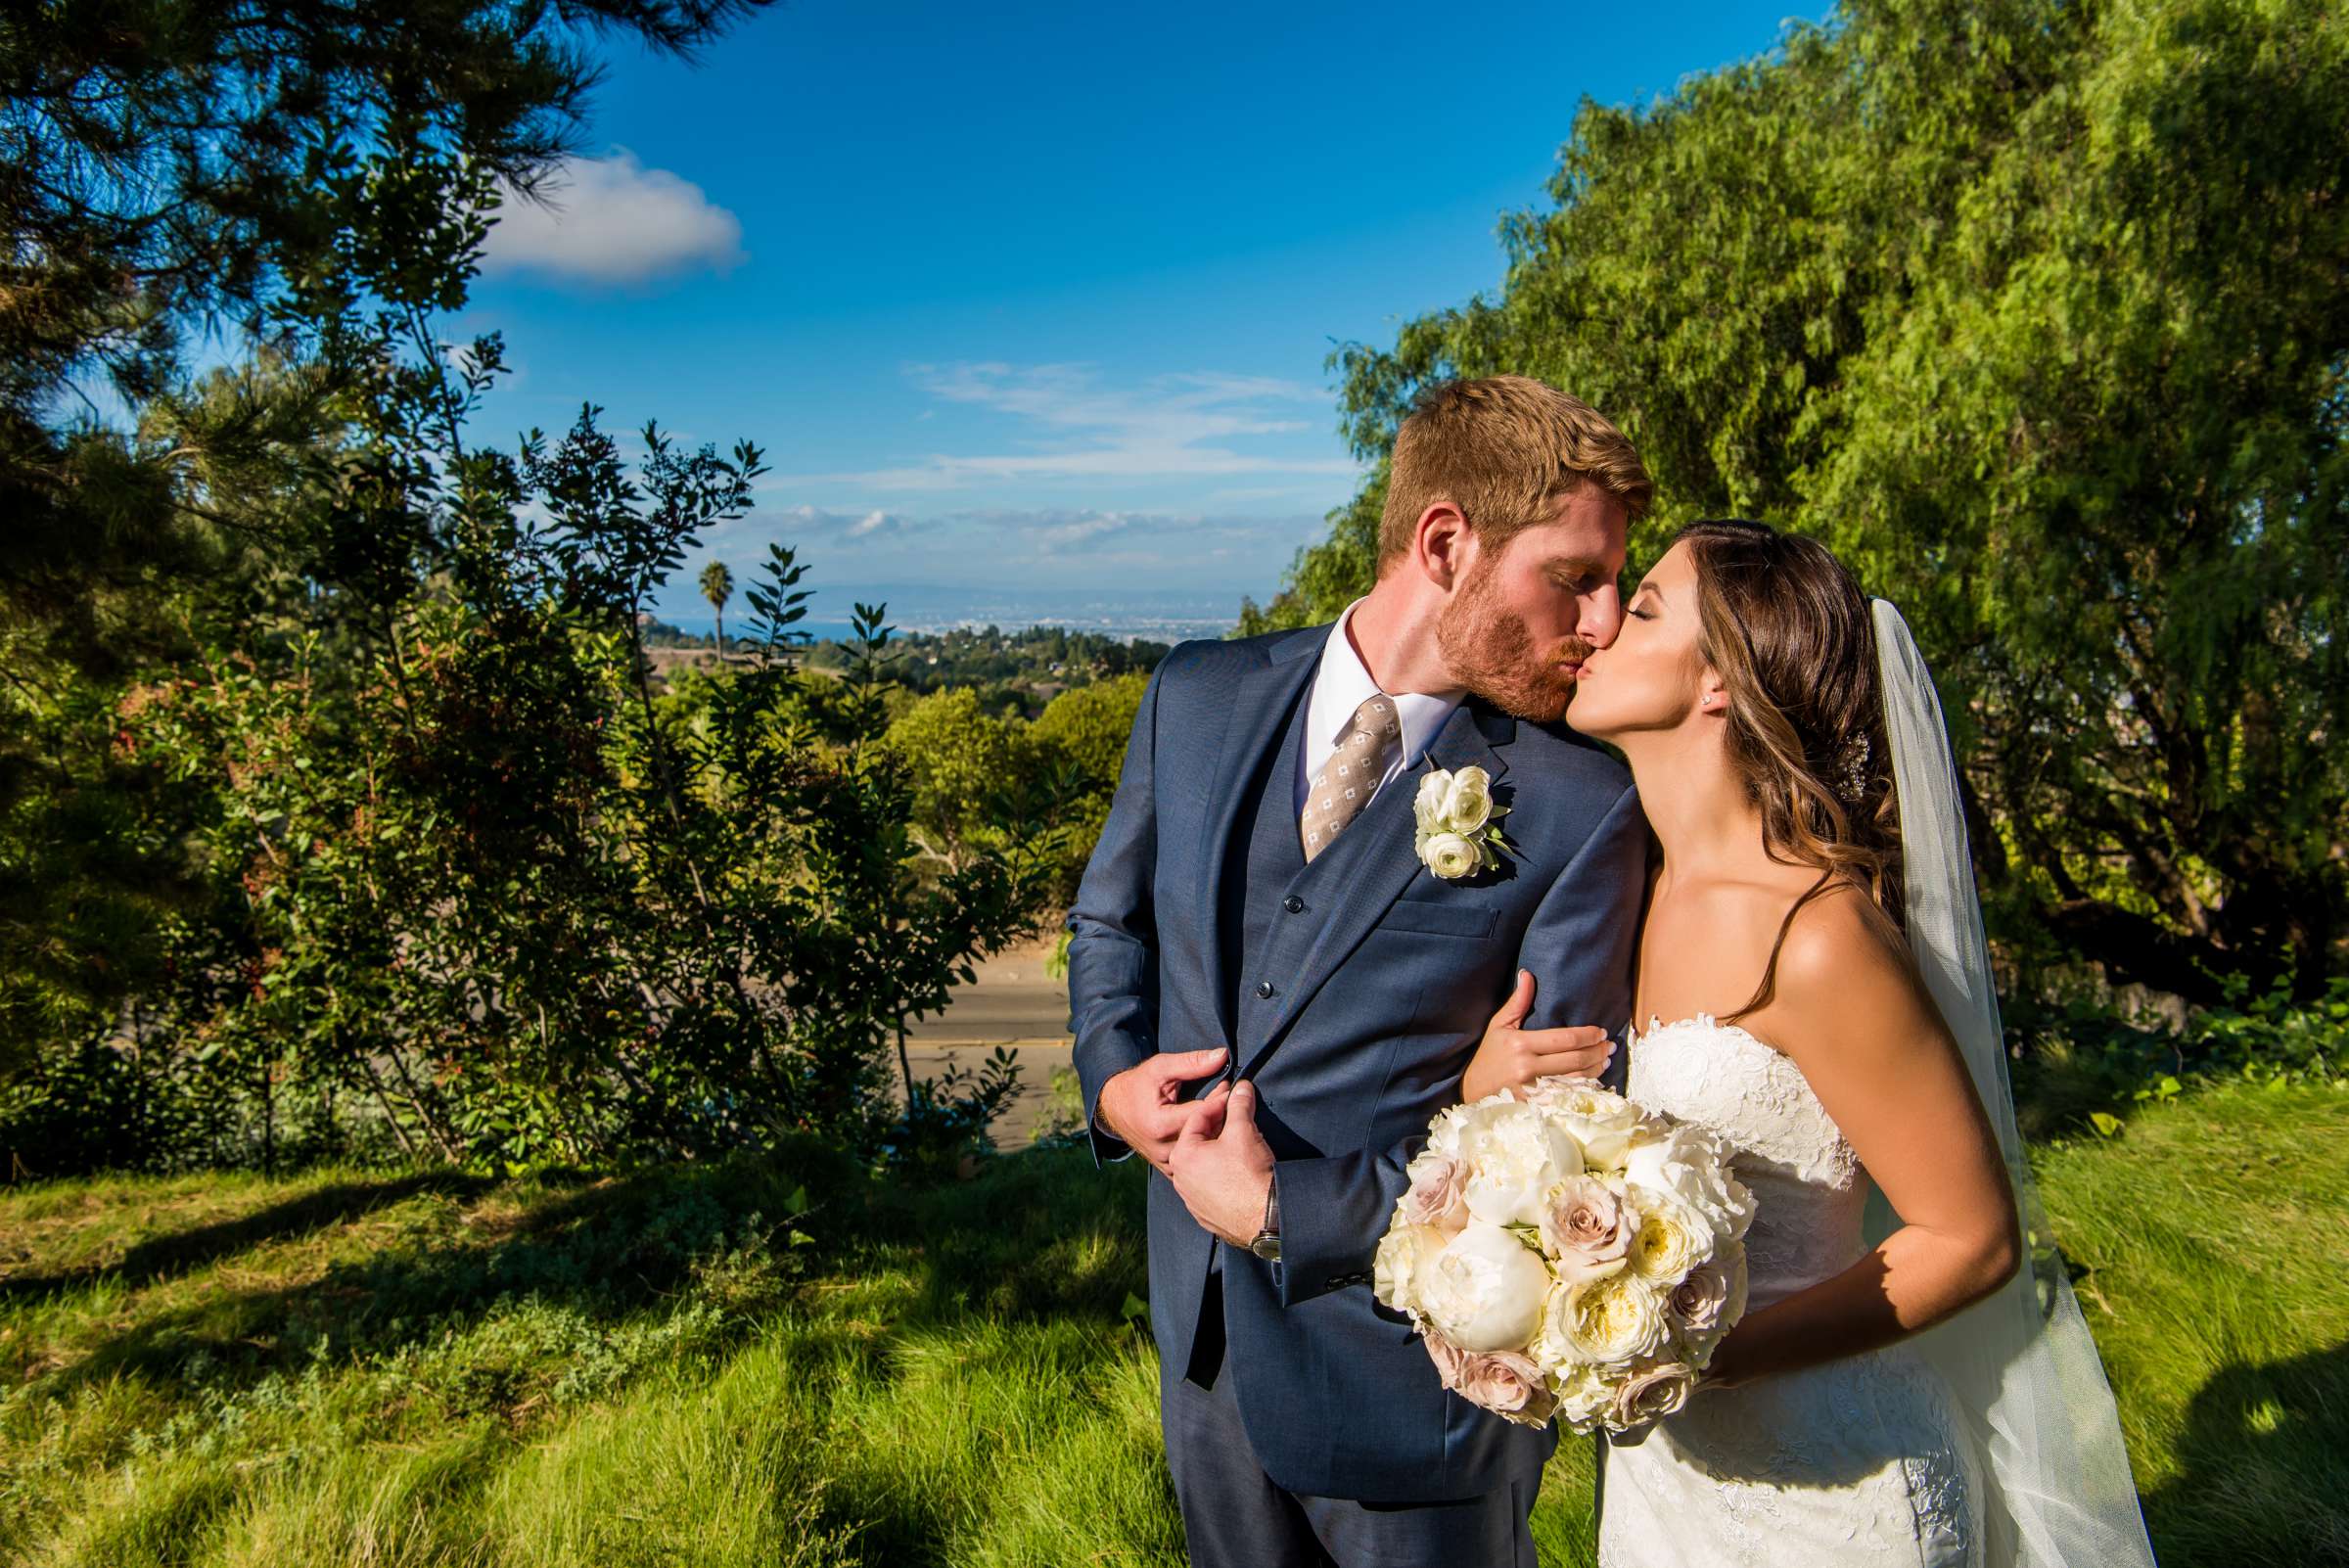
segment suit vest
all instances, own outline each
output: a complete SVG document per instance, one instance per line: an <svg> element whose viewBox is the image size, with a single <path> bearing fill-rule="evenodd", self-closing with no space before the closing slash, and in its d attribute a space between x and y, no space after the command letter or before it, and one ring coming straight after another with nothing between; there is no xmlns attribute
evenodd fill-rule
<svg viewBox="0 0 2349 1568"><path fill-rule="evenodd" d="M1298 693L1277 743L1258 763L1251 808L1244 808L1225 852L1219 891L1223 968L1231 989L1227 1017L1234 1022L1234 1070L1252 1057L1269 1037L1327 914L1319 904L1344 888L1358 859L1373 851L1374 830L1347 831L1309 864L1303 853L1294 786L1313 684L1309 681ZM1386 788L1409 788L1408 771L1388 782Z"/></svg>

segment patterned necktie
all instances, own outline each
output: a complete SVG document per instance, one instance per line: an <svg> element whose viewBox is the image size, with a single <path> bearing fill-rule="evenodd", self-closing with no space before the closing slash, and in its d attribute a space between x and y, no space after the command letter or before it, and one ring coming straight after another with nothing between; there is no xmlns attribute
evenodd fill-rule
<svg viewBox="0 0 2349 1568"><path fill-rule="evenodd" d="M1307 802L1300 823L1305 858L1309 863L1359 815L1380 783L1402 739L1400 719L1392 700L1382 694L1364 700L1357 709L1323 770L1311 780Z"/></svg>

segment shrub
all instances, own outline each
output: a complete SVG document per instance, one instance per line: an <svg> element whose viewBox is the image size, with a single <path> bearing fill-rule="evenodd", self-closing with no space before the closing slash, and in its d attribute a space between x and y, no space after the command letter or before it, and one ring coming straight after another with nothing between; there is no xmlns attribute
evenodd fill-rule
<svg viewBox="0 0 2349 1568"><path fill-rule="evenodd" d="M2141 1102L2174 1098L2195 1084L2240 1082L2279 1087L2293 1084L2349 1085L2349 977L2333 977L2316 1001L2294 1001L2288 983L2256 996L2238 976L2224 982L2230 1004L2189 1011L2180 1024L2151 1010L2126 1008L2107 996L2080 996L2050 1004L2019 998L2009 1002L2004 1013L2020 1121L2027 1134L2042 1136L2086 1125L2104 1134L2118 1130L2118 1114Z"/></svg>

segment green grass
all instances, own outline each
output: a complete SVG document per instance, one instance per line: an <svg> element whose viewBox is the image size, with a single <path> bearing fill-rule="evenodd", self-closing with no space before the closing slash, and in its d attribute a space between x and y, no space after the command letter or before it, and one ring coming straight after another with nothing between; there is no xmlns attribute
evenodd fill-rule
<svg viewBox="0 0 2349 1568"><path fill-rule="evenodd" d="M2113 1383L2157 1554L2165 1564L2349 1563L2349 1093L2324 1087L2269 1091L2247 1088L2206 1091L2138 1113L2114 1140L2069 1140L2041 1152L2041 1194L2077 1277L2076 1288Z"/></svg>
<svg viewBox="0 0 2349 1568"><path fill-rule="evenodd" d="M973 1181L916 1192L873 1187L813 1149L767 1161L594 1179L355 1172L61 1182L0 1194L0 1562L98 1568L459 1565L1178 1564L1182 1549L1158 1442L1155 1359L1123 1304L1142 1287L1140 1175L1063 1150L1011 1155ZM2349 1560L2349 1094L2216 1091L2140 1112L2120 1136L2046 1150L2045 1190L2114 1378L2164 1563ZM1535 1517L1545 1563L1589 1562L1588 1447L1568 1441Z"/></svg>

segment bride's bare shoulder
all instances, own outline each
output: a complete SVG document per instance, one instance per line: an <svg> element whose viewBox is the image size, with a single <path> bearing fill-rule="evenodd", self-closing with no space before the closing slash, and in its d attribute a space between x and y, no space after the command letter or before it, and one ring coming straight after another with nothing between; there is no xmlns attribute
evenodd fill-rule
<svg viewBox="0 0 2349 1568"><path fill-rule="evenodd" d="M1863 888L1839 880L1804 904L1793 916L1778 954L1776 982L1770 1009L1786 1023L1785 1038L1827 1042L1858 1038L1880 1039L1907 1035L1928 1020L1930 1006L1917 982L1914 967L1899 930Z"/></svg>
<svg viewBox="0 0 2349 1568"><path fill-rule="evenodd" d="M1897 928L1864 887L1840 878L1831 881L1796 909L1787 928L1782 961L1799 965L1847 966L1854 963L1906 962L1906 946Z"/></svg>

